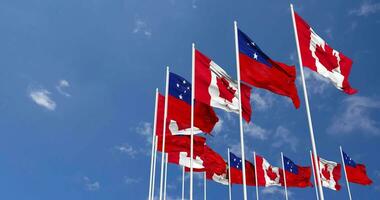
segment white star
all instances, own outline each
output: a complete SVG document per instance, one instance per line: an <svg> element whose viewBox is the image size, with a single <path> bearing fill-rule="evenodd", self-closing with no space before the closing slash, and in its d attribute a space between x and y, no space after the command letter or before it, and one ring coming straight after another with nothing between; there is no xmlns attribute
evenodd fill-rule
<svg viewBox="0 0 380 200"><path fill-rule="evenodd" d="M186 82L187 81L183 80L183 84L186 84Z"/></svg>
<svg viewBox="0 0 380 200"><path fill-rule="evenodd" d="M178 83L176 84L177 88L179 88L179 84Z"/></svg>
<svg viewBox="0 0 380 200"><path fill-rule="evenodd" d="M179 97L181 100L183 98L182 94L180 94Z"/></svg>
<svg viewBox="0 0 380 200"><path fill-rule="evenodd" d="M253 42L250 43L254 46L255 46L255 43Z"/></svg>
<svg viewBox="0 0 380 200"><path fill-rule="evenodd" d="M256 59L257 61L258 57L258 56L255 52L254 55L254 59Z"/></svg>

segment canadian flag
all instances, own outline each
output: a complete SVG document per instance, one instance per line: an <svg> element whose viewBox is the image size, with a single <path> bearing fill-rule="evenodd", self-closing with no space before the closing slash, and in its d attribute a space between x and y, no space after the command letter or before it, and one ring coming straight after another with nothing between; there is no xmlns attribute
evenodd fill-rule
<svg viewBox="0 0 380 200"><path fill-rule="evenodd" d="M190 156L189 152L169 152L168 155L168 162L179 165L184 166L190 168L191 157ZM194 169L204 169L204 165L203 164L204 162L199 155L194 154L194 158L195 157L192 164Z"/></svg>
<svg viewBox="0 0 380 200"><path fill-rule="evenodd" d="M238 83L229 76L220 66L197 50L195 50L195 98L196 100L216 108L222 109L229 112L239 113L239 106ZM250 96L251 88L241 83L242 99L242 105L243 115L244 119L249 123L251 115Z"/></svg>
<svg viewBox="0 0 380 200"><path fill-rule="evenodd" d="M343 91L348 94L354 94L358 91L351 87L348 80L350 73L352 64L352 60L336 50L332 48L304 21L298 14L294 12L297 32L302 59L303 65L318 73L332 82L336 88Z"/></svg>
<svg viewBox="0 0 380 200"><path fill-rule="evenodd" d="M326 160L322 158L318 157L319 163L319 167L322 185L323 186L333 190L340 190L341 187L338 181L341 177L341 164L339 164L335 162Z"/></svg>
<svg viewBox="0 0 380 200"><path fill-rule="evenodd" d="M283 176L282 169L278 168L279 167L274 167L264 158L258 155L256 155L256 165L257 175L258 185L267 187L268 186L279 186L283 185Z"/></svg>

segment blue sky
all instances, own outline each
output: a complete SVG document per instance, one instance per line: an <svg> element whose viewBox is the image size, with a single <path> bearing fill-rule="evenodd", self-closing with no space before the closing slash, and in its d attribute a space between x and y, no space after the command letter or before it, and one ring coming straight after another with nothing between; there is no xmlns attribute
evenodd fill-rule
<svg viewBox="0 0 380 200"><path fill-rule="evenodd" d="M149 140L153 118L155 87L163 91L166 65L170 65L173 71L190 80L191 52L191 43L195 42L198 48L236 78L233 32L233 20L237 20L240 28L248 34L273 59L290 64L297 64L295 44L288 1L270 1L165 0L158 1L150 0L68 0L62 1L32 0L0 0L0 7L0 175L0 198L21 200L68 199L74 200L123 199L145 199L148 193L150 150ZM380 196L380 160L377 152L380 139L380 85L377 50L380 44L380 2L367 0L349 1L325 1L308 0L294 2L296 11L333 47L354 60L350 82L360 92L354 96L348 96L338 91L329 83L306 70L308 88L318 151L323 158L340 162L339 145L354 159L367 165L369 175L375 182L370 188L351 184L353 198L374 199ZM280 165L280 151L300 165L309 165L310 142L301 87L298 80L298 88L302 107L296 111L289 100L255 88L252 95L253 124L245 125L246 154L251 161L253 149L276 165ZM226 158L228 146L239 155L238 115L218 111L220 122L207 143ZM169 165L168 195L172 200L180 197L180 170L177 166ZM212 199L227 199L227 187L208 181L208 196ZM291 199L311 199L315 196L313 188L303 189L290 189ZM264 199L283 199L281 188L260 188L260 196ZM339 192L324 190L327 199L347 199L346 187L342 178L343 189ZM202 198L202 181L196 176L196 199ZM242 187L233 186L233 199L241 199ZM249 197L253 200L255 190L249 187Z"/></svg>

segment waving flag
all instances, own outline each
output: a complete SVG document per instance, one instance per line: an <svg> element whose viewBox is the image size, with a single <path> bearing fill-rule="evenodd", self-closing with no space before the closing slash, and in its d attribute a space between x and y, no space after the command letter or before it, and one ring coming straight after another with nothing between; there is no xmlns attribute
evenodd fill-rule
<svg viewBox="0 0 380 200"><path fill-rule="evenodd" d="M190 136L182 135L184 136L177 136L168 135L165 139L165 151L166 153L175 152L185 152L189 153L186 155L190 155L190 147L191 141ZM203 137L198 136L194 136L194 150L195 154L201 155L204 151L204 147L207 140ZM162 137L161 135L158 139L157 147L158 151L162 151Z"/></svg>
<svg viewBox="0 0 380 200"><path fill-rule="evenodd" d="M191 84L187 80L176 74L170 72L169 79L169 85L168 108L168 114L167 118L170 123L169 128L174 131L187 130L189 131L184 133L190 134L191 120ZM198 102L195 102L194 107L194 126L201 131L206 133L210 133L218 121L219 120L211 106ZM171 122L175 120L175 125Z"/></svg>
<svg viewBox="0 0 380 200"><path fill-rule="evenodd" d="M244 33L240 30L238 30L239 54L240 64L240 68L241 80L253 86L269 90L271 92L291 98L295 107L299 109L300 103L295 82L296 78L296 71L294 66L289 66L285 64L275 61L270 58Z"/></svg>
<svg viewBox="0 0 380 200"><path fill-rule="evenodd" d="M372 181L368 176L366 172L366 168L365 165L356 163L356 162L349 157L346 153L342 151L344 160L344 163L347 175L347 178L349 182L355 183L363 185L368 185L372 184Z"/></svg>
<svg viewBox="0 0 380 200"><path fill-rule="evenodd" d="M313 185L310 181L311 175L311 167L304 167L296 165L295 163L288 158L284 156L283 158L284 160L284 166L286 178L286 181L287 187L308 187Z"/></svg>
<svg viewBox="0 0 380 200"><path fill-rule="evenodd" d="M230 171L231 177L230 177L232 185L233 184L243 184L243 180L242 163L242 159L238 157L234 154L230 152ZM248 185L255 186L255 172L254 165L248 161L245 161L246 179L246 184Z"/></svg>
<svg viewBox="0 0 380 200"><path fill-rule="evenodd" d="M195 99L200 102L204 103L213 107L219 108L229 112L239 113L239 102L238 87L237 82L230 77L222 68L199 51L195 49ZM243 115L244 119L249 123L251 115L250 96L250 88L248 87L241 88L242 93L242 102ZM243 98L244 97L249 97L247 98Z"/></svg>
<svg viewBox="0 0 380 200"><path fill-rule="evenodd" d="M294 12L297 32L302 59L303 65L318 73L322 76L328 79L333 83L336 88L343 91L348 94L354 94L358 91L351 87L348 80L350 74L352 63L351 59L334 49L329 46L298 14Z"/></svg>
<svg viewBox="0 0 380 200"><path fill-rule="evenodd" d="M283 185L283 176L282 171L281 169L277 167L273 167L266 159L258 155L256 155L256 159L257 175L258 185L267 187L270 186L279 186Z"/></svg>
<svg viewBox="0 0 380 200"><path fill-rule="evenodd" d="M341 176L341 165L335 162L326 160L319 157L318 158L319 162L320 174L321 178L322 186L333 190L340 190L341 188L341 186L338 181L340 180Z"/></svg>

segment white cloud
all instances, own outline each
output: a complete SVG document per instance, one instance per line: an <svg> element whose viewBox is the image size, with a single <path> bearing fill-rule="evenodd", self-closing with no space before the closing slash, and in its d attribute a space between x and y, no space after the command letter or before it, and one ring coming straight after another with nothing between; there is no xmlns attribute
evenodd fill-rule
<svg viewBox="0 0 380 200"><path fill-rule="evenodd" d="M83 180L85 185L85 189L89 191L96 191L100 189L100 183L97 181L92 181L89 177L85 176L84 178L83 176Z"/></svg>
<svg viewBox="0 0 380 200"><path fill-rule="evenodd" d="M344 106L340 110L333 118L332 123L328 129L328 133L337 135L350 133L354 131L357 131L361 133L366 133L374 135L380 135L380 124L375 120L371 117L372 111L380 109L380 100L376 100L368 97L358 96L351 96L342 101Z"/></svg>
<svg viewBox="0 0 380 200"><path fill-rule="evenodd" d="M274 141L272 144L273 147L279 148L285 146L289 146L291 150L295 152L299 141L298 141L297 137L296 137L293 135L291 133L288 129L282 126L278 126L276 130L273 139L274 137Z"/></svg>
<svg viewBox="0 0 380 200"><path fill-rule="evenodd" d="M138 151L134 149L131 145L127 144L122 144L124 145L116 146L115 145L115 149L119 151L120 153L127 154L129 157L134 158L135 156L138 152Z"/></svg>
<svg viewBox="0 0 380 200"><path fill-rule="evenodd" d="M359 8L349 11L349 14L353 14L359 16L367 16L371 14L374 14L380 11L380 3L373 3L369 1L363 1Z"/></svg>
<svg viewBox="0 0 380 200"><path fill-rule="evenodd" d="M54 111L56 108L56 103L49 97L50 93L48 90L41 88L43 89L31 89L29 93L30 98L38 105L43 107L51 111Z"/></svg>
<svg viewBox="0 0 380 200"><path fill-rule="evenodd" d="M56 87L57 91L62 95L68 97L72 96L71 95L63 90L66 88L69 88L70 86L69 82L66 80L60 80L57 86Z"/></svg>
<svg viewBox="0 0 380 200"><path fill-rule="evenodd" d="M133 31L131 31L135 34L141 33L142 34L146 36L146 37L150 37L152 36L152 32L151 31L148 27L147 23L141 19L136 19L135 21L135 25Z"/></svg>
<svg viewBox="0 0 380 200"><path fill-rule="evenodd" d="M140 122L138 126L136 127L135 131L139 134L145 137L146 137L146 139L149 146L152 142L152 138L153 132L152 124L148 122Z"/></svg>
<svg viewBox="0 0 380 200"><path fill-rule="evenodd" d="M269 131L255 124L250 122L249 124L245 123L243 129L244 127L244 133L254 138L262 140L266 140L268 137L270 133Z"/></svg>
<svg viewBox="0 0 380 200"><path fill-rule="evenodd" d="M275 99L274 100L274 95L266 91L262 91L258 92L255 92L251 94L251 102L253 105L253 110L256 111L265 111L272 107L274 103Z"/></svg>
<svg viewBox="0 0 380 200"><path fill-rule="evenodd" d="M140 183L142 179L141 178L137 178L125 177L124 180L125 183L128 184L135 184Z"/></svg>
<svg viewBox="0 0 380 200"><path fill-rule="evenodd" d="M219 120L217 123L214 127L213 132L215 132L215 134L219 134L223 129L223 122L224 122L220 117Z"/></svg>
<svg viewBox="0 0 380 200"><path fill-rule="evenodd" d="M264 195L280 195L284 197L285 196L285 192L284 188L277 187L273 186L274 187L266 187L261 190L261 193ZM288 191L288 197L293 196L293 193L288 190L287 193ZM282 197L281 199L283 199Z"/></svg>
<svg viewBox="0 0 380 200"><path fill-rule="evenodd" d="M196 9L198 7L197 4L197 0L192 0L192 8Z"/></svg>

